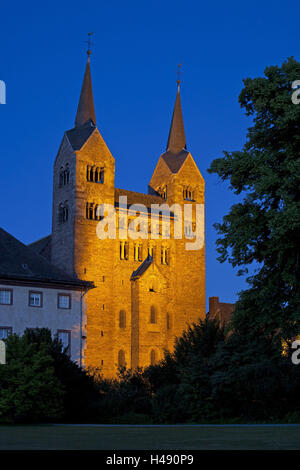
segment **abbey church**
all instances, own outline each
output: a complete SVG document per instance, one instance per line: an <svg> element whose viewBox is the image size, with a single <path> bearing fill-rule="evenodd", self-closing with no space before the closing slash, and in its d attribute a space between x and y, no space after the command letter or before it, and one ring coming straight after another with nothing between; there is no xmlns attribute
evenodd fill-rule
<svg viewBox="0 0 300 470"><path fill-rule="evenodd" d="M205 317L205 250L204 245L199 250L186 250L186 243L195 228L194 214L189 224L182 227L183 237L174 237L174 215L171 211L171 221L169 233L164 231L164 212L157 214L155 237L151 237L151 228L143 238L119 237L102 239L97 236L97 225L101 219L98 208L107 203L114 207L117 215L117 227L120 227L120 214L128 226L133 218L132 204L142 205L141 212L149 213L153 204L174 206L204 204L204 180L186 144L181 104L179 81L166 149L159 157L149 182L147 193L139 193L115 187L115 160L101 134L101 128L97 127L93 96L90 63L90 50L88 56L74 127L65 132L54 163L53 186L52 234L32 244L32 248L66 273L81 280L93 282L96 287L83 294L85 302L82 336L83 366L101 367L104 377L113 377L119 367L135 368L154 364L162 358L165 349L172 350L175 337L180 335L188 324ZM118 201L126 197L127 205L122 207Z"/></svg>

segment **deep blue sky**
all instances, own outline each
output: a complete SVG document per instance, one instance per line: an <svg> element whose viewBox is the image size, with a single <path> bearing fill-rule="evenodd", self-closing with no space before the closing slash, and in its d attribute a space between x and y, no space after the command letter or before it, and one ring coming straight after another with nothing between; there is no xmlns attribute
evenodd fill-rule
<svg viewBox="0 0 300 470"><path fill-rule="evenodd" d="M179 62L183 63L181 95L188 147L206 180L206 196L207 296L218 295L222 301L232 302L236 300L236 293L245 286L243 279L238 278L229 264L220 264L216 259L215 241L217 236L211 224L221 220L236 199L227 187L206 171L213 159L222 156L222 150L238 150L244 145L247 128L251 123L238 104L238 96L243 86L242 78L261 76L266 65L280 64L291 54L299 61L299 6L281 1L222 2L218 1L210 2L167 0L155 1L54 1L50 2L6 2L1 5L0 45L1 49L0 78L7 84L7 105L0 105L1 140L0 205L1 214L0 225L26 244L51 232L52 166L64 131L73 126L86 60L86 36L89 31L95 31L92 60L92 74L98 127L116 160L116 186L144 193L159 156L165 149L176 91L176 67Z"/></svg>

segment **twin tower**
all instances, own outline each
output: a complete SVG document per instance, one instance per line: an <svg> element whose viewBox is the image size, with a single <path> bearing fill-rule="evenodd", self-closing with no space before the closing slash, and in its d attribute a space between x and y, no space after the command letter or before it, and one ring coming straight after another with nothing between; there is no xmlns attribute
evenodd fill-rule
<svg viewBox="0 0 300 470"><path fill-rule="evenodd" d="M166 204L183 209L188 205L204 204L204 180L191 154L187 149L182 113L179 83L166 151L160 156L148 186L148 195L115 187L115 160L97 127L93 96L90 66L89 52L74 128L65 132L54 164L53 183L53 208L51 250L52 263L83 280L93 281L96 287L86 294L86 313L83 326L83 365L101 368L105 377L114 377L119 367L135 368L154 364L162 358L165 349L173 350L175 337L180 335L188 324L205 317L205 249L186 250L186 242L190 241L195 227L195 213L189 220L182 223L182 238L174 237L174 226L176 215L172 209L170 215L170 228L165 224L166 212L157 212L154 230L155 236L151 237L150 212L153 204ZM126 237L111 238L99 239L96 232L98 223L101 218L99 208L105 204L110 204L115 208L117 229L125 220L129 227L136 214L131 208L132 204L142 204L139 215L149 221L143 238L130 237L130 228ZM127 206L119 205L120 197L126 196Z"/></svg>

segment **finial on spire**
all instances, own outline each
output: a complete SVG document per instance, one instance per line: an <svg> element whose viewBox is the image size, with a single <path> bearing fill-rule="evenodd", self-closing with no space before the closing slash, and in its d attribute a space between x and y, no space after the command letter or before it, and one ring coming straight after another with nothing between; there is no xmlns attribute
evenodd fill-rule
<svg viewBox="0 0 300 470"><path fill-rule="evenodd" d="M181 104L180 91L180 86L181 68L182 64L178 64L177 68L177 72L178 76L177 83L178 86L174 109L169 134L167 145L167 149L166 150L172 153L176 154L182 151L182 150L186 150L186 143L184 127L182 112Z"/></svg>
<svg viewBox="0 0 300 470"><path fill-rule="evenodd" d="M91 53L91 47L93 44L91 40L91 36L95 33L94 32L90 32L89 34L88 32L88 41L84 41L88 44L88 48L87 52L88 58L90 57Z"/></svg>
<svg viewBox="0 0 300 470"><path fill-rule="evenodd" d="M96 121L94 104L93 95L91 75L90 64L90 56L91 52L90 48L92 43L90 36L94 33L89 33L88 45L89 48L87 52L88 56L82 87L76 116L75 121L75 127L79 127L85 125L88 121L92 121L93 125L96 126Z"/></svg>
<svg viewBox="0 0 300 470"><path fill-rule="evenodd" d="M182 74L181 69L182 63L181 63L177 65L177 82L178 88L179 90L179 86L181 82L181 72Z"/></svg>

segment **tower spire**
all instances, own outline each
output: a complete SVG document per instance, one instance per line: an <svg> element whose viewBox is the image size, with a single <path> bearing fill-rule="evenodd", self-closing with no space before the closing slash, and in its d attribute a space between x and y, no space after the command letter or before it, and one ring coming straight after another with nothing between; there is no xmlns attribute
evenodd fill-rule
<svg viewBox="0 0 300 470"><path fill-rule="evenodd" d="M96 121L94 104L93 95L91 75L90 66L90 57L91 53L90 46L89 42L89 47L87 53L88 57L84 76L77 112L75 120L75 127L79 127L83 125L90 120L91 120L96 127Z"/></svg>
<svg viewBox="0 0 300 470"><path fill-rule="evenodd" d="M167 145L167 150L175 154L179 153L181 151L186 148L186 142L182 111L180 93L180 69L181 63L178 67L177 94L173 114L171 123Z"/></svg>

